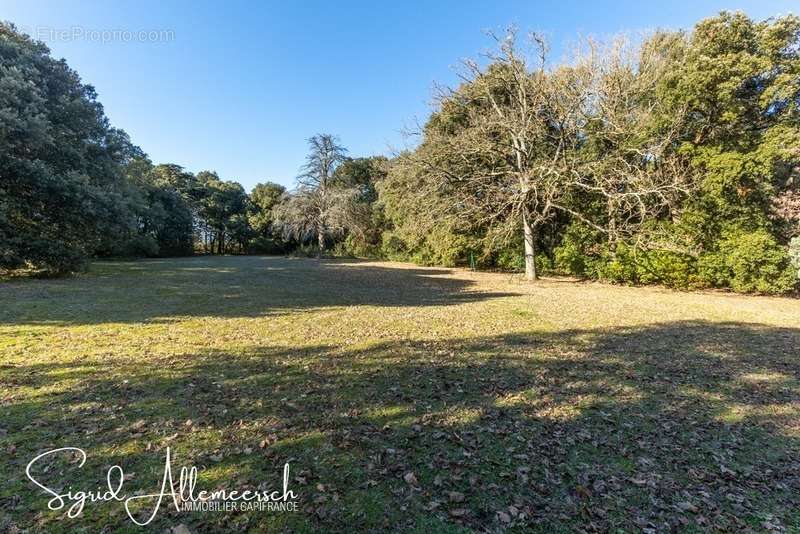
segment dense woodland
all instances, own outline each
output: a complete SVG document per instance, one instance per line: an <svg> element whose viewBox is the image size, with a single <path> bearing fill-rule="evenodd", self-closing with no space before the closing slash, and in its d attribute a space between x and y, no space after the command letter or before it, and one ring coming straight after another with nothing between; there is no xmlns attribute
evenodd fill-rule
<svg viewBox="0 0 800 534"><path fill-rule="evenodd" d="M459 87L438 90L433 114L415 135L414 147L391 158L350 156L336 136L322 133L309 139L309 156L293 190L266 181L247 193L241 185L210 170L192 174L176 164L153 164L122 130L111 127L94 92L63 60L52 59L46 46L3 23L0 32L0 269L48 274L76 272L94 257L151 257L197 254L335 254L525 272L531 280L546 272L626 283L656 283L679 288L730 288L740 292L785 293L797 290L800 277L800 17L788 16L757 22L742 14L724 13L698 23L691 32L657 32L640 41L581 42L567 61L555 62L542 38L510 33L492 37L493 51L478 60L464 62Z"/></svg>

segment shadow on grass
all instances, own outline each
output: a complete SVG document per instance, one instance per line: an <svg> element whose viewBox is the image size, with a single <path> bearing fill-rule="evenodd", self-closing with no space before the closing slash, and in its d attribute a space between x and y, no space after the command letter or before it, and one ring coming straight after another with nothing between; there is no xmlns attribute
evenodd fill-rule
<svg viewBox="0 0 800 534"><path fill-rule="evenodd" d="M294 515L218 514L177 515L164 507L157 526L186 522L202 532L238 529L313 531L435 531L524 529L537 530L733 530L800 529L799 381L800 330L736 323L678 322L633 329L567 331L552 335L538 334L378 344L359 351L323 346L307 349L253 347L241 353L190 354L113 366L94 363L31 365L0 369L4 393L0 445L16 447L0 474L8 482L0 503L15 524L31 527L47 501L23 476L26 462L43 449L70 445L85 448L91 458L82 469L56 461L49 477L100 485L106 467L117 462L136 474L130 489L157 487L165 446L173 447L176 465L194 464L204 469L206 486L235 488L270 481L277 487L282 463L291 461L294 488L300 493L303 511ZM127 525L125 514L110 515L113 504L96 504L80 521L45 516L48 530L69 530L78 525L117 528ZM20 387L35 387L36 395L15 395Z"/></svg>
<svg viewBox="0 0 800 534"><path fill-rule="evenodd" d="M371 306L439 306L481 301L513 294L473 290L473 282L450 277L447 269L382 267L353 260L320 260L259 256L234 256L230 257L204 257L126 262L97 262L89 275L52 280L23 280L0 285L0 299L5 305L0 311L0 325L73 324L93 324L117 322L169 321L186 316L255 317L322 307Z"/></svg>

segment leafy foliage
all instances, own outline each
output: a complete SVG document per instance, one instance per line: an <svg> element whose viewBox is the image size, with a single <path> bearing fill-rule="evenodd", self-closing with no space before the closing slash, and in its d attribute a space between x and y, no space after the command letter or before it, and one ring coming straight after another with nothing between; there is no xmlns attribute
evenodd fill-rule
<svg viewBox="0 0 800 534"><path fill-rule="evenodd" d="M486 65L467 61L463 85L441 93L417 148L393 157L348 157L335 135L319 134L309 140L310 153L293 192L271 182L257 185L249 195L236 183L207 170L195 175L174 164L155 164L107 119L93 89L63 62L51 59L47 47L5 23L0 30L0 269L30 269L57 274L77 270L92 256L170 256L201 252L215 254L308 252L408 260L431 265L473 265L480 268L564 273L620 283L656 283L679 288L725 287L744 292L783 293L798 288L800 216L800 18L790 15L757 22L740 13L725 13L699 22L692 32L656 32L636 48L619 39L607 45L586 41L587 51L568 64L544 68L544 42L534 39L534 54L520 54L513 39L501 39Z"/></svg>
<svg viewBox="0 0 800 534"><path fill-rule="evenodd" d="M730 233L721 240L717 251L701 257L700 266L702 277L721 287L731 287L734 291L768 293L779 293L791 290L797 282L797 278L790 268L790 260L787 249L778 245L774 238L764 230L752 232Z"/></svg>
<svg viewBox="0 0 800 534"><path fill-rule="evenodd" d="M240 185L222 181L213 173L201 173L196 177L175 164L153 165L123 131L111 127L93 88L82 83L77 73L64 62L51 58L47 47L17 31L11 24L1 23L0 28L0 212L0 269L27 269L56 274L78 270L90 256L155 256L192 254L197 238L208 251L227 252L235 245L242 251L253 234L245 214L248 200Z"/></svg>
<svg viewBox="0 0 800 534"><path fill-rule="evenodd" d="M123 174L124 165L140 152L130 141L124 132L111 127L92 87L82 83L78 75L63 62L52 59L46 46L20 33L10 24L0 22L0 165L0 268L9 269L27 267L58 273L78 269L104 235L117 235L128 230L133 221Z"/></svg>
<svg viewBox="0 0 800 534"><path fill-rule="evenodd" d="M586 115L576 142L555 152L575 152L569 159L546 165L547 176L564 175L558 164L579 177L570 192L566 181L557 187L558 193L534 204L563 212L558 218L551 211L542 217L534 244L562 272L623 283L659 283L679 288L729 287L737 291L772 293L792 291L797 283L788 259L788 240L798 233L797 189L800 164L800 18L789 15L757 23L740 13L724 13L700 22L692 33L658 32L632 52L639 60L631 62L618 50L599 63L585 63L554 70L553 77L562 76L573 81L542 99L542 107L563 105L580 84L590 85L601 108ZM510 194L520 188L504 181L517 171L494 143L510 145L520 129L513 121L479 122L489 108L507 106L516 98L503 89L508 70L515 72L513 87L524 88L520 78L526 75L534 87L541 72L522 73L512 57L503 56L444 99L425 127L423 142L415 152L400 157L380 193L391 225L384 237L395 257L401 250L409 259L447 263L471 250L481 250L484 263L519 269L507 247L522 249L519 238L496 243L497 235L510 236L520 229L518 219L500 216L516 202ZM637 190L654 194L655 202L641 203ZM658 168L650 169L631 156L638 153ZM459 219L455 214L474 207L469 217ZM475 134L495 140L477 143ZM568 125L568 119L543 121ZM669 173L673 179L660 179L657 173ZM530 95L533 90L527 87L517 93ZM619 232L621 223L634 232ZM672 191L660 184L677 184ZM415 168L408 161L423 162Z"/></svg>

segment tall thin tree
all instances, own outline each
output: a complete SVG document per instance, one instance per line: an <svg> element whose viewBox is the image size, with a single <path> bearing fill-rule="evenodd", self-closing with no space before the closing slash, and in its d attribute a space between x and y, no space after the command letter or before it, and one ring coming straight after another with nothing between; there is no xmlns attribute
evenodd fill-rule
<svg viewBox="0 0 800 534"><path fill-rule="evenodd" d="M308 140L310 151L300 174L297 179L299 194L305 198L308 211L307 218L311 230L316 236L320 255L325 250L326 236L333 228L331 212L334 202L333 180L336 168L345 160L347 151L340 143L335 135L321 133L314 136Z"/></svg>

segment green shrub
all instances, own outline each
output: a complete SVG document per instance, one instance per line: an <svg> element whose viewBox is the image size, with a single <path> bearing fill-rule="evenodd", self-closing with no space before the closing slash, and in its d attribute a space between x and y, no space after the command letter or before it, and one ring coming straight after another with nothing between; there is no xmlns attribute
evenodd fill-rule
<svg viewBox="0 0 800 534"><path fill-rule="evenodd" d="M316 244L312 243L307 243L299 245L291 251L290 255L297 257L306 257L311 258L319 256L319 248Z"/></svg>
<svg viewBox="0 0 800 534"><path fill-rule="evenodd" d="M159 246L157 240L149 235L138 235L130 239L130 241L126 243L123 252L123 256L140 257L155 257L159 255Z"/></svg>
<svg viewBox="0 0 800 534"><path fill-rule="evenodd" d="M344 240L336 244L333 251L334 255L345 257L366 258L382 258L382 250L381 246L367 242L361 239L357 239L353 234L349 234Z"/></svg>
<svg viewBox="0 0 800 534"><path fill-rule="evenodd" d="M705 285L697 274L697 261L689 255L670 251L658 250L642 251L638 256L636 264L638 282L645 284L651 284L656 283L675 288L688 289L699 288Z"/></svg>
<svg viewBox="0 0 800 534"><path fill-rule="evenodd" d="M465 263L472 248L470 240L467 236L456 233L447 228L436 228L425 236L403 235L395 231L387 231L383 233L380 251L381 256L394 261L409 261L423 265L436 265L450 267Z"/></svg>
<svg viewBox="0 0 800 534"><path fill-rule="evenodd" d="M563 273L592 278L598 278L597 264L600 259L598 255L600 236L597 232L578 222L572 222L565 231L560 245L554 249L555 268Z"/></svg>
<svg viewBox="0 0 800 534"><path fill-rule="evenodd" d="M404 240L393 231L386 231L381 235L380 256L393 261L407 261L410 257Z"/></svg>
<svg viewBox="0 0 800 534"><path fill-rule="evenodd" d="M287 249L285 244L275 238L259 236L248 242L248 253L255 254L281 254L285 253Z"/></svg>
<svg viewBox="0 0 800 534"><path fill-rule="evenodd" d="M515 249L509 248L504 248L498 252L495 261L496 267L505 270L516 272L524 271L525 267L524 254L523 249L515 247Z"/></svg>
<svg viewBox="0 0 800 534"><path fill-rule="evenodd" d="M0 272L5 269L14 270L19 269L28 270L42 276L55 276L83 270L87 264L87 252L78 246L72 246L61 241L44 238L25 239L24 244L20 244L17 249L6 247L4 242L0 239ZM21 250L20 256L15 254ZM36 257L35 261L29 260Z"/></svg>
<svg viewBox="0 0 800 534"><path fill-rule="evenodd" d="M779 245L771 235L763 229L750 232L741 231L728 233L719 244L718 250L702 255L700 263L700 276L712 285L720 287L728 286L738 292L777 294L790 291L797 285L797 278L792 269L788 250Z"/></svg>
<svg viewBox="0 0 800 534"><path fill-rule="evenodd" d="M590 264L589 258L584 251L580 249L578 244L574 242L567 242L556 248L554 252L555 260L555 267L562 272L579 276L590 276L588 265Z"/></svg>
<svg viewBox="0 0 800 534"><path fill-rule="evenodd" d="M603 246L600 258L603 260L596 263L596 271L599 278L605 280L617 283L634 283L638 282L638 276L636 260L636 252L622 243L618 243L616 249L616 253L612 254L607 245Z"/></svg>
<svg viewBox="0 0 800 534"><path fill-rule="evenodd" d="M497 254L494 262L496 267L504 271L519 272L524 272L525 266L524 250L521 244L517 247L507 247L500 250ZM535 258L537 273L541 274L554 271L554 262L543 253L539 251Z"/></svg>
<svg viewBox="0 0 800 534"><path fill-rule="evenodd" d="M705 252L700 255L697 262L698 276L705 284L711 287L730 287L731 274L726 259L725 255L718 252Z"/></svg>
<svg viewBox="0 0 800 534"><path fill-rule="evenodd" d="M135 257L155 257L159 255L160 249L158 242L152 235L146 234L135 234L125 239L119 238L104 240L96 251L97 257L122 257L126 258Z"/></svg>
<svg viewBox="0 0 800 534"><path fill-rule="evenodd" d="M655 283L677 288L692 289L707 287L728 287L738 292L777 294L791 291L797 284L800 277L800 239L793 240L792 257L766 230L729 232L719 241L715 250L701 254L698 258L676 252L659 250L636 250L622 243L617 244L616 253L612 254L607 244L602 242L602 235L574 222L566 230L561 243L555 250L556 266L561 272L619 283Z"/></svg>

